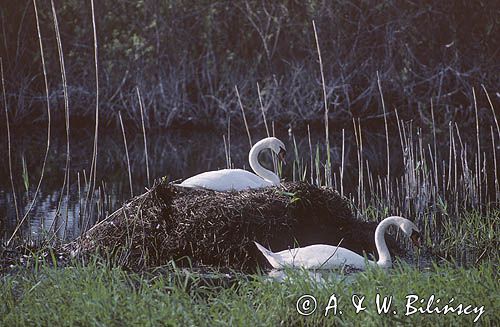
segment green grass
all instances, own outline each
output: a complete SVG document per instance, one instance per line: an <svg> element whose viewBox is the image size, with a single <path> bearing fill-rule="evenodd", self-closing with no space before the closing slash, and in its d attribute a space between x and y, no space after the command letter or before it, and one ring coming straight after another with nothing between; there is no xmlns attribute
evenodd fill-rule
<svg viewBox="0 0 500 327"><path fill-rule="evenodd" d="M466 264L476 264L481 261L500 262L500 254L498 250L500 243L499 231L500 225L500 209L492 209L482 214L476 211L465 212L456 217L444 216L442 230L434 233L430 232L425 236L429 239L433 238L436 239L433 245L434 253L438 254L445 257L451 257Z"/></svg>
<svg viewBox="0 0 500 327"><path fill-rule="evenodd" d="M237 277L229 286L205 286L200 275L192 274L187 276L174 269L166 269L161 273L141 275L97 264L59 268L42 267L38 271L24 270L1 278L0 291L2 301L0 305L0 325L10 326L23 325L120 325L194 325L199 326L232 325L246 326L307 325L333 324L351 326L392 325L470 325L478 314L416 314L405 316L406 295L414 294L427 300L432 294L441 299L440 308L453 298L455 306L461 303L475 307L484 306L484 312L477 321L482 325L498 325L500 318L498 310L500 305L498 275L493 264L486 263L473 269L434 266L430 271L420 271L406 265L400 265L388 272L378 269L373 269L352 275L340 275L325 282L316 282L303 271L290 271L290 278L281 283L270 280L262 275ZM305 293L317 297L317 310L309 316L301 316L296 310L296 300ZM393 296L392 310L397 310L398 314L377 314L375 301L377 292L382 296ZM365 297L363 305L367 309L356 314L350 298L354 294ZM330 309L328 316L323 316L331 294L336 294L338 307L336 316Z"/></svg>

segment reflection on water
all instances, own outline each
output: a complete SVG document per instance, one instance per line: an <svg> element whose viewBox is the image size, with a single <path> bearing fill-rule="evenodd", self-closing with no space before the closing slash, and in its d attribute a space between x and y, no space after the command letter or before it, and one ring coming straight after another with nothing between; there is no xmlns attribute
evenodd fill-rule
<svg viewBox="0 0 500 327"><path fill-rule="evenodd" d="M56 231L59 237L70 239L78 235L81 229L88 227L117 208L131 197L126 157L122 138L115 135L100 135L97 162L97 178L98 184L93 194L88 195L89 174L92 157L93 135L84 135L71 138L69 188L62 190L65 172L66 145L64 137L52 139L50 153L41 190L22 230L26 236L38 234L44 231ZM140 194L157 178L165 176L171 180L188 177L201 171L224 168L226 164L222 135L205 134L194 138L180 134L150 135L148 141L148 149L150 181L147 180L144 146L141 134L127 139L132 179L133 196ZM14 182L20 218L27 211L31 204L39 178L45 149L45 134L31 136L24 135L15 137L12 152ZM0 157L0 215L4 224L0 224L0 233L9 235L15 227L17 215L9 175L7 155ZM231 146L232 163L238 167L248 166L245 161L246 144L233 142ZM85 207L85 198L95 198L92 208ZM0 149L5 155L8 147L2 142ZM23 170L23 161L27 166Z"/></svg>

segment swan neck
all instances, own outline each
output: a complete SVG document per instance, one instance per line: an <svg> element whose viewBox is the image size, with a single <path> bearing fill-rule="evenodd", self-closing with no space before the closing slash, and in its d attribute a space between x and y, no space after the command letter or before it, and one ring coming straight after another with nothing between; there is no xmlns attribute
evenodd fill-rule
<svg viewBox="0 0 500 327"><path fill-rule="evenodd" d="M280 181L279 177L273 172L265 168L260 164L258 160L258 156L262 150L266 149L270 147L267 140L261 140L254 145L251 149L249 153L249 162L250 166L255 173L259 176L273 185L279 185Z"/></svg>
<svg viewBox="0 0 500 327"><path fill-rule="evenodd" d="M379 258L376 264L383 267L391 267L392 263L391 257L385 241L385 233L387 229L390 225L396 225L396 219L392 217L389 217L380 222L377 227L375 231L375 243Z"/></svg>

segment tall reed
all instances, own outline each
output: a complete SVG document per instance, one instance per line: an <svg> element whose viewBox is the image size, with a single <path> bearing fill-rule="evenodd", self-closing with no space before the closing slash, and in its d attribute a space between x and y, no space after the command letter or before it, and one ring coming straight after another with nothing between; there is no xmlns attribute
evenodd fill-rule
<svg viewBox="0 0 500 327"><path fill-rule="evenodd" d="M5 115L7 131L8 152L9 174L10 180L15 209L16 213L16 222L19 222L20 218L19 210L17 200L15 187L13 178L12 165L12 156L11 141L10 126L9 119L9 115L7 107L7 103L5 87L4 73L3 64L3 60L0 56L0 69L2 85L2 90L3 100ZM12 241L12 236L7 243L8 244Z"/></svg>
<svg viewBox="0 0 500 327"><path fill-rule="evenodd" d="M330 152L329 129L329 114L328 101L326 87L325 79L324 75L322 58L320 48L318 35L315 22L314 20L312 21L316 45L316 47L318 56L318 60L320 68L321 80L323 93L324 113L325 136L326 152L327 157L325 165L325 181L327 186L332 186L331 177L331 163Z"/></svg>
<svg viewBox="0 0 500 327"><path fill-rule="evenodd" d="M141 122L143 137L145 156L146 174L148 187L150 187L151 186L150 181L149 160L148 155L148 150L146 132L144 120L144 111L142 98L138 87L136 87L137 96L138 98L141 117Z"/></svg>
<svg viewBox="0 0 500 327"><path fill-rule="evenodd" d="M244 108L242 103L240 95L237 86L235 86L235 91L237 96L238 102L239 105L241 110L244 123L247 134L250 147L254 146L253 145L253 144L249 128L245 114Z"/></svg>
<svg viewBox="0 0 500 327"><path fill-rule="evenodd" d="M36 0L33 0L33 4L35 15L35 19L37 28L37 32L39 43L41 61L44 80L47 110L47 141L46 148L41 170L40 177L38 181L36 189L31 202L28 208L23 216L23 221L28 217L34 206L41 187L44 176L49 153L50 149L51 131L51 113L47 72L45 61L44 52L39 21L38 11L37 7Z"/></svg>
<svg viewBox="0 0 500 327"><path fill-rule="evenodd" d="M70 124L69 99L67 81L64 57L60 32L56 9L53 0L51 0L51 4L54 28L57 43L59 63L62 82L63 89L65 121L66 141L66 155L65 172L63 184L61 188L61 193L55 215L54 222L58 220L64 193L64 189L66 189L66 200L69 201L70 171ZM68 219L68 212L69 204L66 207L66 226Z"/></svg>
<svg viewBox="0 0 500 327"><path fill-rule="evenodd" d="M119 115L119 119L123 138L124 143L124 147L126 156L126 160L128 173L130 190L131 197L135 196L134 195L133 192L133 188L132 177L130 161L128 149L126 136L122 118L120 110L118 114Z"/></svg>
<svg viewBox="0 0 500 327"><path fill-rule="evenodd" d="M384 122L386 141L386 155L387 171L386 178L385 182L386 182L387 191L386 195L389 199L391 197L390 188L390 164L391 164L390 160L389 139L388 130L387 115L384 98L382 90L382 88L380 80L379 72L377 70L377 83L379 91L382 106L383 112Z"/></svg>

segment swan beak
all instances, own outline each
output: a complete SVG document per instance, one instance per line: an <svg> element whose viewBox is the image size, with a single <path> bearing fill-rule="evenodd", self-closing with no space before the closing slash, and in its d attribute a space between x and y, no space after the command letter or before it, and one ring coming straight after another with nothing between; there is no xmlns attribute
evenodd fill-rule
<svg viewBox="0 0 500 327"><path fill-rule="evenodd" d="M283 162L284 165L286 165L286 161L285 159L286 155L286 151L282 148L280 148L280 150L278 154L279 159Z"/></svg>
<svg viewBox="0 0 500 327"><path fill-rule="evenodd" d="M420 233L414 230L411 235L410 237L414 245L418 247L419 248L421 248L421 238Z"/></svg>

